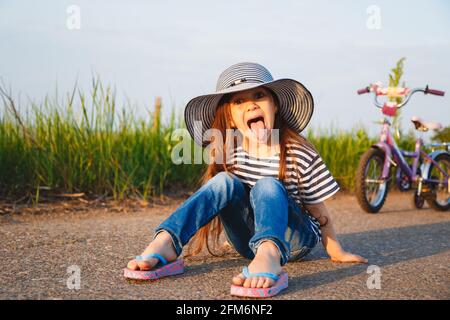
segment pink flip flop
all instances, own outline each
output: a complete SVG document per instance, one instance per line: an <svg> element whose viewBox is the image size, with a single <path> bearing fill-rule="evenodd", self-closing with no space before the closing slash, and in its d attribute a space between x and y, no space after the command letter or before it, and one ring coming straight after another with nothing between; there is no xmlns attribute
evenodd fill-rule
<svg viewBox="0 0 450 320"><path fill-rule="evenodd" d="M272 273L267 273L263 272L259 273L249 273L248 268L244 267L242 272L245 278L256 277L268 277L274 280L275 284L268 288L246 288L242 286L232 285L231 287L230 294L234 296L246 297L259 298L266 298L271 297L277 294L282 290L288 287L288 274L284 271L278 276Z"/></svg>
<svg viewBox="0 0 450 320"><path fill-rule="evenodd" d="M155 267L158 268L146 271L136 270L132 270L128 268L124 268L124 277L131 279L142 280L153 280L168 276L180 274L184 272L184 264L183 260L179 259L173 262L168 263L166 259L159 254L154 253L143 256L136 256L136 261L144 261L150 258L157 258L159 261Z"/></svg>

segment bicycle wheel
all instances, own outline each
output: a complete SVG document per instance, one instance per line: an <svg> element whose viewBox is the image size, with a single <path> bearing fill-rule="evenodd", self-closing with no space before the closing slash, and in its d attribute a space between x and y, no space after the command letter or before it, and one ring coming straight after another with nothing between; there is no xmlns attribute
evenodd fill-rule
<svg viewBox="0 0 450 320"><path fill-rule="evenodd" d="M362 209L368 213L377 213L383 206L387 196L389 186L388 181L380 182L385 156L384 152L376 148L371 148L362 155L356 173L356 197Z"/></svg>
<svg viewBox="0 0 450 320"><path fill-rule="evenodd" d="M450 206L450 197L448 185L446 184L448 181L444 174L435 166L432 163L427 176L428 179L435 179L440 181L436 183L430 183L426 185L430 188L428 192L424 193L424 196L428 204L434 209L440 211L445 211L449 210ZM449 175L450 173L450 156L447 152L439 155L435 158L436 162L441 169Z"/></svg>

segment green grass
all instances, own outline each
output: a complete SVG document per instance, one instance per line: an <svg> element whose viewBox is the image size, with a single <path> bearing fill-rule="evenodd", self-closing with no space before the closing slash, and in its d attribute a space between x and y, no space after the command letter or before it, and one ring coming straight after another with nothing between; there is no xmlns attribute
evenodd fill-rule
<svg viewBox="0 0 450 320"><path fill-rule="evenodd" d="M30 197L36 199L41 189L55 193L72 193L83 192L87 194L112 196L117 199L133 196L144 197L159 195L168 188L189 188L194 186L202 169L202 165L176 165L172 163L170 155L171 149L175 144L170 138L173 130L184 125L181 121L176 122L173 111L169 124L160 124L160 119L153 114L145 120L137 119L131 111L117 112L115 95L109 87L105 88L96 79L87 105L88 98L82 93L75 91L62 102L53 102L47 99L39 106L33 104L25 119L19 120L7 102L0 118L0 194L5 197ZM77 102L81 116L76 116L73 109ZM129 105L121 110L133 110Z"/></svg>
<svg viewBox="0 0 450 320"><path fill-rule="evenodd" d="M351 130L345 131L333 128L328 130L307 130L306 135L307 139L313 143L322 158L330 171L343 189L351 191L354 191L355 175L356 171L361 155L380 139L377 137L370 137L364 128L356 128ZM415 141L412 131L406 135L400 134L401 138L398 142L399 147L409 150L414 150Z"/></svg>
<svg viewBox="0 0 450 320"><path fill-rule="evenodd" d="M0 115L0 196L15 199L23 198L38 201L43 192L53 194L82 192L89 196L111 196L118 200L131 197L145 198L162 194L167 190L194 189L205 165L193 164L175 165L171 159L171 151L178 141L171 141L171 134L175 128L186 128L183 119L172 110L170 121L162 124L158 114L153 111L144 119L136 117L130 104L126 104L121 108L117 107L114 91L109 87L104 87L98 79L94 79L91 92L88 97L76 88L63 99L45 99L41 105L30 102L26 115L18 117L9 99L4 100L4 108ZM352 190L355 171L360 156L376 139L369 137L364 129L345 131L331 129L327 131L308 130L306 136L317 148L330 170L344 189ZM399 145L411 147L413 143L409 135Z"/></svg>

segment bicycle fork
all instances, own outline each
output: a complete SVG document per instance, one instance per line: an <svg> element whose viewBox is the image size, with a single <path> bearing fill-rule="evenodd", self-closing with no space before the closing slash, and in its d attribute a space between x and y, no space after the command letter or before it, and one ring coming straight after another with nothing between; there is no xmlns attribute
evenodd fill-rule
<svg viewBox="0 0 450 320"><path fill-rule="evenodd" d="M380 179L379 179L375 181L370 181L372 182L381 184L388 181L390 179L389 174L391 165L395 167L397 167L397 163L396 162L392 160L392 154L391 149L387 143L382 141L381 141L376 144L372 146L381 150L384 152L385 157L383 165L382 173Z"/></svg>

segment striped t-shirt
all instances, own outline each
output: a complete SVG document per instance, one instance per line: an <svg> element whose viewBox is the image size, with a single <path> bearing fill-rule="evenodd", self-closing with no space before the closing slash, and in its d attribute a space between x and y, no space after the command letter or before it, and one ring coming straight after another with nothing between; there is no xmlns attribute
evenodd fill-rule
<svg viewBox="0 0 450 320"><path fill-rule="evenodd" d="M329 171L318 153L307 147L294 142L287 145L285 180L283 182L289 194L309 216L313 224L318 228L320 238L320 225L317 219L315 218L305 209L304 204L317 204L327 199L333 195L339 190L339 186ZM278 179L279 165L279 153L270 157L261 157L257 158L250 155L240 146L234 148L232 155L227 162L230 171L251 188L255 185L256 181L264 177L272 177Z"/></svg>

